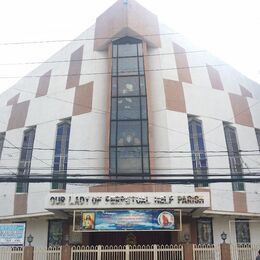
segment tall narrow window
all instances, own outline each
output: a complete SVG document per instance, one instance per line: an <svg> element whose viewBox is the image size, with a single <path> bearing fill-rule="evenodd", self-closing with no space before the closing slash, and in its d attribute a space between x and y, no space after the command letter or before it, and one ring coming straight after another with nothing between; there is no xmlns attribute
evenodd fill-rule
<svg viewBox="0 0 260 260"><path fill-rule="evenodd" d="M230 168L231 174L231 178L234 179L241 179L243 175L242 170L242 165L240 153L237 140L236 133L236 129L228 124L224 124L224 129L226 142L228 155ZM242 182L232 182L233 191L243 191L244 189L244 183Z"/></svg>
<svg viewBox="0 0 260 260"><path fill-rule="evenodd" d="M210 218L201 218L197 220L197 225L198 243L201 244L213 244L213 236L212 219Z"/></svg>
<svg viewBox="0 0 260 260"><path fill-rule="evenodd" d="M0 133L0 160L1 158L1 157L3 149L5 137L5 133Z"/></svg>
<svg viewBox="0 0 260 260"><path fill-rule="evenodd" d="M54 158L53 173L53 177L56 179L65 179L67 174L68 151L69 146L70 128L70 120L67 120L57 125L57 130L56 138L55 151ZM52 184L52 189L64 189L66 188L66 184L64 181L60 182L54 181Z"/></svg>
<svg viewBox="0 0 260 260"><path fill-rule="evenodd" d="M48 246L58 246L62 245L63 231L63 225L64 221L60 220L49 220L48 237Z"/></svg>
<svg viewBox="0 0 260 260"><path fill-rule="evenodd" d="M35 127L29 129L24 132L23 142L21 152L18 170L18 176L20 180L17 184L16 191L18 193L24 193L28 192L28 185L29 185L28 181L24 182L22 181L24 177L25 178L29 177L30 173L31 163L35 133Z"/></svg>
<svg viewBox="0 0 260 260"><path fill-rule="evenodd" d="M250 243L250 234L249 221L247 220L240 219L236 219L235 226L236 233L236 237L237 243Z"/></svg>
<svg viewBox="0 0 260 260"><path fill-rule="evenodd" d="M260 148L260 129L257 129L255 130L258 144L259 150Z"/></svg>
<svg viewBox="0 0 260 260"><path fill-rule="evenodd" d="M111 103L110 138L110 174L114 175L118 178L123 178L123 174L132 175L136 174L143 177L149 174L149 155L148 132L147 102L144 67L142 43L140 40L128 37L126 37L113 42L112 84ZM134 178L140 178L139 176L135 176Z"/></svg>
<svg viewBox="0 0 260 260"><path fill-rule="evenodd" d="M195 180L200 179L205 180L200 183L195 183L195 186L208 186L207 182L205 181L207 178L208 168L207 163L207 159L203 137L202 125L201 121L192 116L188 116L189 130L190 142L192 157L192 161L194 176Z"/></svg>

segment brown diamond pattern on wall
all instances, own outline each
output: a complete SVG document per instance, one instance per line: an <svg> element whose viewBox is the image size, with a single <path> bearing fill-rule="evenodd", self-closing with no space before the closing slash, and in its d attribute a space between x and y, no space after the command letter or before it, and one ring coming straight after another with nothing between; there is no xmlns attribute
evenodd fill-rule
<svg viewBox="0 0 260 260"><path fill-rule="evenodd" d="M51 74L52 70L49 70L49 71L45 73L45 74L40 77L38 86L35 98L47 95L48 90L50 82Z"/></svg>
<svg viewBox="0 0 260 260"><path fill-rule="evenodd" d="M213 66L207 64L208 76L209 74L210 81L213 89L224 90L223 84L221 79L219 71L214 68L213 67Z"/></svg>
<svg viewBox="0 0 260 260"><path fill-rule="evenodd" d="M184 94L183 87L181 82L172 80L165 79L163 80L164 84L165 93L166 103L166 109L169 110L186 113L186 107Z"/></svg>
<svg viewBox="0 0 260 260"><path fill-rule="evenodd" d="M27 117L30 101L26 101L16 104L14 104L12 108L11 113L8 124L7 130L15 129L17 128L21 128L25 126L25 122Z"/></svg>
<svg viewBox="0 0 260 260"><path fill-rule="evenodd" d="M173 43L174 52L178 76L180 82L192 83L191 76L190 72L189 65L186 53L186 50L177 44L175 43Z"/></svg>
<svg viewBox="0 0 260 260"><path fill-rule="evenodd" d="M234 115L235 123L250 127L253 127L253 124L252 117L248 102L246 98L242 96L230 93L229 92L229 96Z"/></svg>
<svg viewBox="0 0 260 260"><path fill-rule="evenodd" d="M93 89L93 81L77 87L76 86L74 100L73 111L72 115L74 116L82 114L91 112L92 108Z"/></svg>
<svg viewBox="0 0 260 260"><path fill-rule="evenodd" d="M79 48L71 54L69 69L68 73L66 89L72 88L78 86L80 81L80 76L82 63L83 55L83 47L85 46L82 46Z"/></svg>

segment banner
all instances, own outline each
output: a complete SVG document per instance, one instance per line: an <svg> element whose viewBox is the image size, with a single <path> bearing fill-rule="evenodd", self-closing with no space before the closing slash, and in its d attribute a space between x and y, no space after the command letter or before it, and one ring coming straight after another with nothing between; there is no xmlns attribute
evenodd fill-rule
<svg viewBox="0 0 260 260"><path fill-rule="evenodd" d="M151 209L149 210L126 210L104 211L82 211L81 217L80 230L85 232L98 231L125 231L158 230L175 230L175 214L174 210L155 210Z"/></svg>
<svg viewBox="0 0 260 260"><path fill-rule="evenodd" d="M25 223L20 223L16 224L0 224L0 245L24 245L25 227Z"/></svg>

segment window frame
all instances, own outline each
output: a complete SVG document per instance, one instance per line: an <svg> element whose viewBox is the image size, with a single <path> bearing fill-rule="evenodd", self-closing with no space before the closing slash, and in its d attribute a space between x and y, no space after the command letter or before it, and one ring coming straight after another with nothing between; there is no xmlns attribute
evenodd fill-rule
<svg viewBox="0 0 260 260"><path fill-rule="evenodd" d="M29 177L30 175L31 167L31 163L33 156L33 150L35 137L36 131L36 126L32 126L34 127L27 128L24 132L20 152L20 156L17 171L18 171L17 176L17 178L22 178L25 176ZM29 187L29 181L23 182L18 181L16 185L16 193L28 193ZM25 146L25 139L28 134L28 138L33 138L32 139L31 142L32 144L31 148L28 146ZM24 156L24 150L26 154L25 159L27 160L22 160L23 154ZM27 145L30 141L30 139L29 139ZM30 135L32 132L32 137ZM26 169L26 173L24 172ZM29 161L28 159L29 156ZM22 170L23 172L20 171Z"/></svg>
<svg viewBox="0 0 260 260"><path fill-rule="evenodd" d="M2 153L4 148L4 144L5 140L6 132L1 132L0 135L0 161L2 157Z"/></svg>
<svg viewBox="0 0 260 260"><path fill-rule="evenodd" d="M188 125L189 137L191 153L192 164L194 176L194 179L200 179L200 178L204 179L204 178L208 179L208 163L206 145L204 140L202 120L198 119L197 117L192 115L188 115ZM203 143L203 147L204 151L201 151L199 145L199 135L197 129L198 125L201 129L201 139ZM196 181L195 186L196 187L207 187L210 185L206 182L198 183ZM206 167L201 166L201 161L205 159L206 165ZM203 153L204 159L200 158ZM200 175L202 176L198 176L198 174ZM191 127L192 131L190 129ZM195 129L195 134L194 132Z"/></svg>
<svg viewBox="0 0 260 260"><path fill-rule="evenodd" d="M226 141L227 153L229 161L229 163L231 178L234 179L239 178L237 177L243 178L243 166L242 155L241 157L239 146L237 133L236 128L229 123L224 122L223 124L225 140ZM232 190L235 191L245 191L245 184L242 182L232 182ZM234 139L231 135L232 133L234 138L235 136L235 139L236 143L233 143ZM239 166L241 168L240 173L238 170ZM238 147L236 148L238 149L234 149L234 146ZM230 150L231 145L232 146L232 150ZM229 140L227 140L227 137L229 137Z"/></svg>
<svg viewBox="0 0 260 260"><path fill-rule="evenodd" d="M212 218L198 218L196 223L197 229L197 240L198 244L214 244L213 226ZM200 230L201 231L199 228L199 224L204 224L204 223L210 226L209 233L210 234L209 239L212 242L210 243L202 243L200 242L201 240Z"/></svg>
<svg viewBox="0 0 260 260"><path fill-rule="evenodd" d="M112 42L112 58L113 56L112 65L113 69L111 79L112 88L111 89L111 105L110 122L109 157L109 173L117 178L119 173L122 174L128 172L121 172L118 163L118 154L119 150L133 148L141 148L141 154L140 158L141 164L141 169L135 173L143 175L142 176L147 174L147 159L150 168L149 156L149 152L147 157L147 150L149 151L149 143L147 98L145 82L144 63L142 42L141 40L129 37L125 37ZM120 130L120 125L124 126L124 122L139 122L138 133L133 132L133 136L139 135L140 143L135 142L131 143L122 142L121 145L118 141ZM137 116L132 116L128 118L124 116L124 112L118 109L119 107L118 101L124 99L134 99L139 103L136 107ZM136 58L138 70L137 73L119 73L118 68L119 60ZM132 56L127 53L127 55L118 55L119 46L126 44L131 45L137 45L132 50L136 49L136 56ZM133 90L129 89L125 89L128 83L133 86ZM121 113L123 116L119 117ZM140 64L140 59L142 60ZM145 109L145 114L143 111Z"/></svg>
<svg viewBox="0 0 260 260"><path fill-rule="evenodd" d="M67 174L68 164L69 144L70 140L71 124L71 119L69 118L70 119L65 119L58 123L56 127L56 137L55 141L53 157L53 161L52 176L59 179L60 178L66 178ZM52 181L51 185L51 189L54 190L65 190L66 188L66 182L64 182ZM66 130L66 135L67 136L63 137L64 133L64 127L63 128L62 133L60 139L58 133L61 126L69 126ZM60 169L55 170L56 164L55 159L59 158L58 167ZM59 140L61 144L59 150L60 148L59 154L57 151L57 144ZM60 172L63 171L63 173Z"/></svg>

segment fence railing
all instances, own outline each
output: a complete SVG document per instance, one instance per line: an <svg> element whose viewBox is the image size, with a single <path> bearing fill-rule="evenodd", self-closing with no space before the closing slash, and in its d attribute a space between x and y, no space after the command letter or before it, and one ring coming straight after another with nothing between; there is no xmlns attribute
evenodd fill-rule
<svg viewBox="0 0 260 260"><path fill-rule="evenodd" d="M71 260L105 260L149 260L184 260L183 255L183 247L178 245L163 246L153 245L151 246L97 246L83 247L79 246L77 247L73 247L71 253Z"/></svg>
<svg viewBox="0 0 260 260"><path fill-rule="evenodd" d="M55 247L41 248L35 247L34 250L34 260L61 260L61 247Z"/></svg>
<svg viewBox="0 0 260 260"><path fill-rule="evenodd" d="M221 254L220 245L193 245L193 260L221 260Z"/></svg>
<svg viewBox="0 0 260 260"><path fill-rule="evenodd" d="M0 260L23 260L24 252L24 248L22 247L0 247Z"/></svg>
<svg viewBox="0 0 260 260"><path fill-rule="evenodd" d="M256 258L257 253L260 248L260 244L234 244L236 245L231 245L231 252L232 260L255 260Z"/></svg>

